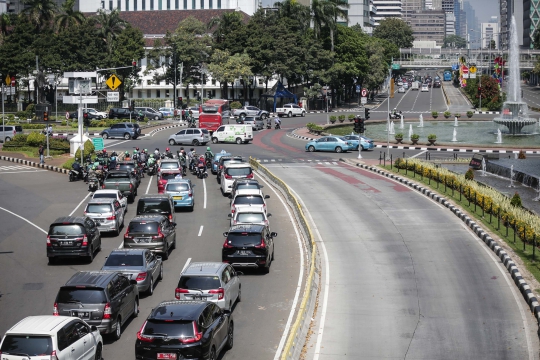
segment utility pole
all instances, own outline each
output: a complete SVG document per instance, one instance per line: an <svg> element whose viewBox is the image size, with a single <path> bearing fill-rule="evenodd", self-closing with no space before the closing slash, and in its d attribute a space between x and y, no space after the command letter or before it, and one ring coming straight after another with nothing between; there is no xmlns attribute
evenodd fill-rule
<svg viewBox="0 0 540 360"><path fill-rule="evenodd" d="M392 72L393 56L392 58L389 69L388 91L387 108L388 106L387 117L387 151L386 160L390 160L389 142L390 130L390 92L392 77Z"/></svg>

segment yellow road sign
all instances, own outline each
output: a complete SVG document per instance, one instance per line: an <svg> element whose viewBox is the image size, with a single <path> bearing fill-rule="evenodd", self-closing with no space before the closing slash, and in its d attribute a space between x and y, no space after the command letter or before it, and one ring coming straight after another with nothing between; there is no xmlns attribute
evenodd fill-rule
<svg viewBox="0 0 540 360"><path fill-rule="evenodd" d="M7 86L10 86L11 84L11 78L9 74L8 74L5 79L5 82Z"/></svg>
<svg viewBox="0 0 540 360"><path fill-rule="evenodd" d="M118 78L117 76L113 74L107 79L106 84L112 91L116 90L122 83Z"/></svg>
<svg viewBox="0 0 540 360"><path fill-rule="evenodd" d="M477 72L477 68L474 66L470 66L469 69L470 73L474 74L475 73Z"/></svg>

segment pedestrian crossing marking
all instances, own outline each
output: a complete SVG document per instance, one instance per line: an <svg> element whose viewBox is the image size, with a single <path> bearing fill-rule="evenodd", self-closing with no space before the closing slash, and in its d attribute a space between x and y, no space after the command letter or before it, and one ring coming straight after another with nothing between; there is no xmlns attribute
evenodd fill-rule
<svg viewBox="0 0 540 360"><path fill-rule="evenodd" d="M47 171L47 170L35 168L33 167L21 165L14 165L12 166L0 166L0 174L22 173L29 172L38 172Z"/></svg>

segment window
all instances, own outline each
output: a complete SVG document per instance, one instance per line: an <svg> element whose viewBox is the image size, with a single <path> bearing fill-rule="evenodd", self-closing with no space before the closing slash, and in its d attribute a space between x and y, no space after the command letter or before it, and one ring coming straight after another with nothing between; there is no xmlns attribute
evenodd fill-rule
<svg viewBox="0 0 540 360"><path fill-rule="evenodd" d="M213 9L213 0L209 0L209 9Z"/></svg>
<svg viewBox="0 0 540 360"><path fill-rule="evenodd" d="M213 322L213 314L212 303L209 303L207 307L204 310L200 317L200 323L204 328L208 328Z"/></svg>
<svg viewBox="0 0 540 360"><path fill-rule="evenodd" d="M221 9L221 0L217 0L217 9Z"/></svg>
<svg viewBox="0 0 540 360"><path fill-rule="evenodd" d="M125 0L125 10L128 11L129 11L129 0Z"/></svg>
<svg viewBox="0 0 540 360"><path fill-rule="evenodd" d="M200 8L203 9L204 9L204 0L200 0Z"/></svg>
<svg viewBox="0 0 540 360"><path fill-rule="evenodd" d="M223 271L222 276L222 281L225 285L226 284L230 281L230 274L228 268L227 268Z"/></svg>
<svg viewBox="0 0 540 360"><path fill-rule="evenodd" d="M162 10L162 0L158 0L158 10Z"/></svg>
<svg viewBox="0 0 540 360"><path fill-rule="evenodd" d="M89 326L81 322L77 322L74 324L76 324L75 326L79 334L80 338L82 338L87 335L91 332Z"/></svg>
<svg viewBox="0 0 540 360"><path fill-rule="evenodd" d="M196 0L192 0L192 9L196 9Z"/></svg>
<svg viewBox="0 0 540 360"><path fill-rule="evenodd" d="M142 0L142 10L146 10L146 0Z"/></svg>
<svg viewBox="0 0 540 360"><path fill-rule="evenodd" d="M218 319L222 316L222 310L217 305L213 304L212 305L213 319L214 321Z"/></svg>
<svg viewBox="0 0 540 360"><path fill-rule="evenodd" d="M151 98L151 90L149 89L147 89L146 93L146 97L149 98Z"/></svg>
<svg viewBox="0 0 540 360"><path fill-rule="evenodd" d="M167 0L167 10L171 10L171 0Z"/></svg>
<svg viewBox="0 0 540 360"><path fill-rule="evenodd" d="M118 286L120 291L124 291L128 289L130 285L130 281L124 276L120 276L118 279Z"/></svg>
<svg viewBox="0 0 540 360"><path fill-rule="evenodd" d="M179 7L179 0L175 0L175 9L177 9L178 11Z"/></svg>
<svg viewBox="0 0 540 360"><path fill-rule="evenodd" d="M188 0L184 0L183 2L183 6L184 10L188 10L187 9Z"/></svg>
<svg viewBox="0 0 540 360"><path fill-rule="evenodd" d="M156 89L156 97L158 98L162 97L161 96L159 88L157 91Z"/></svg>
<svg viewBox="0 0 540 360"><path fill-rule="evenodd" d="M111 10L112 12L113 8L113 1L111 0L109 2L109 10Z"/></svg>
<svg viewBox="0 0 540 360"><path fill-rule="evenodd" d="M117 0L117 7L120 12L121 9L121 0Z"/></svg>
<svg viewBox="0 0 540 360"><path fill-rule="evenodd" d="M154 0L150 0L150 10L154 10Z"/></svg>
<svg viewBox="0 0 540 360"><path fill-rule="evenodd" d="M138 4L138 0L134 0L134 6L133 10L136 11L138 10L137 4L138 6L137 2Z"/></svg>

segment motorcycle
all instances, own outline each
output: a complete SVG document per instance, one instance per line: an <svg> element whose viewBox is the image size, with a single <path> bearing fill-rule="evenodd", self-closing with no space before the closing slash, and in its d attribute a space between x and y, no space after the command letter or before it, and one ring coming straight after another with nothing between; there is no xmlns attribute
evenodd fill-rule
<svg viewBox="0 0 540 360"><path fill-rule="evenodd" d="M277 129L281 129L280 124L281 123L276 123L275 126L276 131Z"/></svg>
<svg viewBox="0 0 540 360"><path fill-rule="evenodd" d="M88 183L88 187L89 191L93 192L97 191L99 186L99 182L98 178L94 176L94 177L89 178Z"/></svg>
<svg viewBox="0 0 540 360"><path fill-rule="evenodd" d="M272 121L268 120L266 125L266 129L271 129L272 127L271 122Z"/></svg>
<svg viewBox="0 0 540 360"><path fill-rule="evenodd" d="M206 166L197 166L196 170L196 174L197 178L201 179L209 177L208 176L207 170Z"/></svg>
<svg viewBox="0 0 540 360"><path fill-rule="evenodd" d="M154 164L148 165L147 168L147 174L150 176L152 176L156 174L157 170L157 165L155 162Z"/></svg>
<svg viewBox="0 0 540 360"><path fill-rule="evenodd" d="M80 168L82 169L80 170L71 169L68 174L69 180L71 182L75 181L76 180L83 180L87 179L88 174L87 173L84 169Z"/></svg>
<svg viewBox="0 0 540 360"><path fill-rule="evenodd" d="M391 119L401 119L402 112L400 110L399 112L389 113L390 120Z"/></svg>

